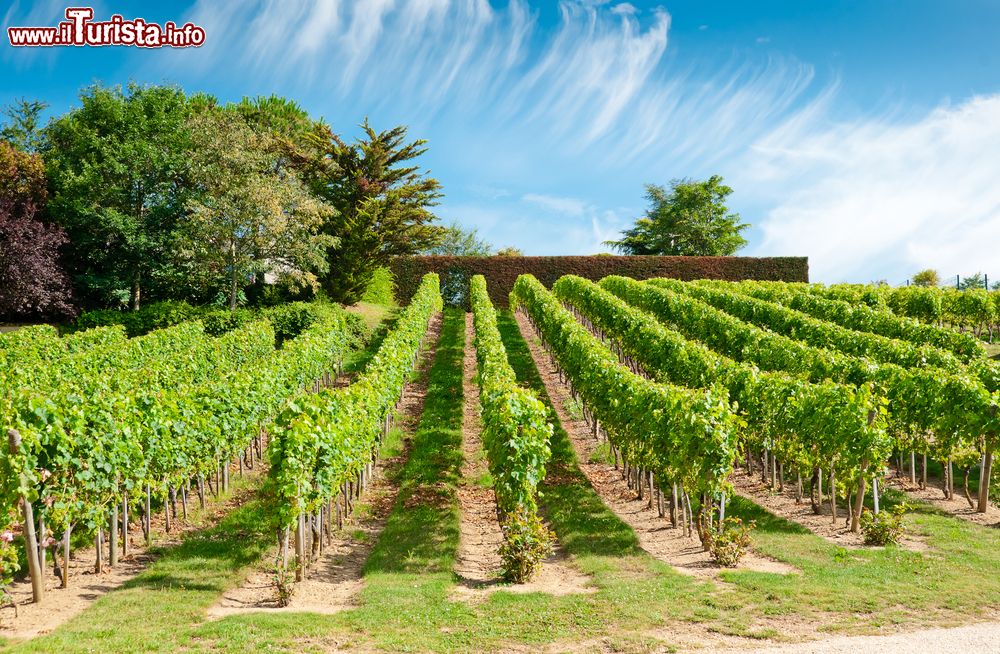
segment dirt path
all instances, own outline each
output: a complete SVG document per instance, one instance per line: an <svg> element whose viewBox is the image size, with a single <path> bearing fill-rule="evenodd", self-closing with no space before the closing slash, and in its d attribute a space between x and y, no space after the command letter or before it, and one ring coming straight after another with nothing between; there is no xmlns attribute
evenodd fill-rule
<svg viewBox="0 0 1000 654"><path fill-rule="evenodd" d="M941 488L941 479L930 478L925 488L921 489L918 484L911 483L908 476L901 477L890 474L886 479L887 486L903 491L910 496L925 502L945 512L961 519L985 526L996 527L1000 526L1000 512L991 502L986 513L979 513L969 503L965 496L962 486L962 471L955 469L957 478L954 499L946 499ZM975 503L977 497L977 489L973 487L969 489Z"/></svg>
<svg viewBox="0 0 1000 654"><path fill-rule="evenodd" d="M630 489L614 466L593 460L592 456L599 445L587 423L570 415L566 408L571 399L568 389L559 382L558 374L548 355L542 347L526 317L519 312L516 317L522 335L525 339L561 423L570 438L579 460L579 467L607 506L637 533L641 547L651 555L686 574L709 578L717 577L721 570L703 549L697 537L688 538L678 529L672 528L668 520L660 517L657 510L649 505L648 499L640 501L636 492ZM744 558L737 569L743 569L784 574L796 572L794 567L750 552Z"/></svg>
<svg viewBox="0 0 1000 654"><path fill-rule="evenodd" d="M285 608L278 605L277 590L273 574L276 552L262 560L261 565L250 571L244 583L226 593L208 612L209 619L220 619L229 615L257 612L307 612L332 614L355 606L357 597L363 587L363 568L395 504L398 487L391 481L387 472L396 469L404 463L408 453L408 443L419 422L428 388L428 376L442 327L442 317L440 313L432 319L418 363L416 380L405 385L396 425L406 433L407 446L401 456L378 459L372 483L341 530L335 530L331 541L318 561L311 567L303 581L296 583L291 601Z"/></svg>
<svg viewBox="0 0 1000 654"><path fill-rule="evenodd" d="M256 484L249 484L221 501L213 501L210 494L206 497L207 505L204 511L197 510L189 521L177 520L170 534L164 532L162 512L153 519L154 548L147 548L139 524L131 523L129 534L129 556L121 558L114 568L108 567L105 551L105 570L99 574L94 572L96 551L94 547L75 549L70 553L69 588L62 589L52 570L52 556L47 557L46 591L41 605L31 603L31 585L28 579L18 580L8 590L18 604L18 614L15 619L13 607L0 608L0 637L16 639L28 639L50 632L84 611L100 597L118 588L141 573L157 559L152 552L179 544L187 534L206 529L216 524L228 513L251 499L256 491ZM258 476L263 473L259 467L252 475Z"/></svg>
<svg viewBox="0 0 1000 654"><path fill-rule="evenodd" d="M557 546L552 556L545 560L530 582L516 585L502 583L500 579L501 561L498 550L503 542L503 535L497 519L497 505L493 489L481 485L480 481L489 471L481 440L482 424L481 420L480 393L477 381L477 365L472 314L467 312L463 373L464 406L463 411L463 481L458 490L461 518L461 535L455 571L460 578L455 593L456 598L471 600L480 599L496 589L519 593L540 592L557 595L597 592L589 583L589 578L574 567Z"/></svg>

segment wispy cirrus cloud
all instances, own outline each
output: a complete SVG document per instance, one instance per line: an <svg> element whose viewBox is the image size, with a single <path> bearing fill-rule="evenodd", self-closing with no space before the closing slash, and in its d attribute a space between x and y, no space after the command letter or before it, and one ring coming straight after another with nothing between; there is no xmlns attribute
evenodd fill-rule
<svg viewBox="0 0 1000 654"><path fill-rule="evenodd" d="M757 142L744 161L745 183L756 187L772 205L762 224L764 240L755 250L762 253L803 253L809 255L812 278L822 281L866 281L885 277L898 284L921 268L933 267L945 275L1000 272L1000 137L1000 95L974 97L957 105L946 104L922 116L909 116L891 112L883 116L848 122L831 121L822 102Z"/></svg>
<svg viewBox="0 0 1000 654"><path fill-rule="evenodd" d="M444 130L481 128L472 138L478 146L501 140L509 147L557 148L566 157L600 153L599 166L662 160L666 152L673 162L692 161L705 154L717 159L741 148L782 117L813 82L813 68L790 58L738 54L719 70L670 62L666 56L671 19L666 9L640 10L631 4L566 0L557 3L557 25L541 25L538 11L525 0L511 0L500 8L487 0L253 1L197 0L187 18L205 27L211 37L195 58L191 53L168 53L176 71L227 69L280 88L322 92L330 104L349 102L370 113L379 109L404 112L410 124L434 124Z"/></svg>
<svg viewBox="0 0 1000 654"><path fill-rule="evenodd" d="M554 212L571 216L582 216L588 209L588 203L577 198L559 197L533 193L529 193L522 196L523 201L535 204Z"/></svg>

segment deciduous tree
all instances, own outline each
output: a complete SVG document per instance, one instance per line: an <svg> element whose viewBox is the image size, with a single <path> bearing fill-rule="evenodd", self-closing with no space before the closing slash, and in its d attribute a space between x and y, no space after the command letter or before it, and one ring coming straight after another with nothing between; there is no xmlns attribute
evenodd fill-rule
<svg viewBox="0 0 1000 654"><path fill-rule="evenodd" d="M979 289L986 289L986 282L984 276L981 272L977 272L971 276L962 278L958 287L962 290Z"/></svg>
<svg viewBox="0 0 1000 654"><path fill-rule="evenodd" d="M198 263L224 276L228 282L227 294L229 307L235 310L242 290L258 275L273 274L301 285L316 286L318 282L315 271L324 272L326 248L336 245L336 238L319 232L323 222L333 214L333 208L317 199L303 184L294 170L275 165L276 137L267 127L252 128L237 109L206 110L193 118L188 125L194 144L191 175L197 195L188 203L189 215L184 224L185 252Z"/></svg>
<svg viewBox="0 0 1000 654"><path fill-rule="evenodd" d="M19 151L6 142L0 142L0 315L7 318L66 317L74 315L70 282L59 262L59 249L67 241L64 232L56 226L47 224L40 219L39 208L43 206L46 198L46 182L43 163L38 156Z"/></svg>
<svg viewBox="0 0 1000 654"><path fill-rule="evenodd" d="M441 228L438 242L421 253L429 255L464 256L475 256L482 257L489 256L492 251L492 245L479 237L477 228L467 229L463 228L456 220L448 225Z"/></svg>
<svg viewBox="0 0 1000 654"><path fill-rule="evenodd" d="M65 228L73 244L70 266L76 283L92 302L107 303L127 298L133 310L140 306L144 284L172 261L176 226L183 214L188 185L186 180L190 151L185 125L194 107L181 89L170 86L141 86L131 83L126 89L94 86L81 93L81 105L48 125L42 147L53 189L49 213Z"/></svg>
<svg viewBox="0 0 1000 654"><path fill-rule="evenodd" d="M4 125L0 130L0 139L6 141L21 151L32 153L37 152L43 141L41 114L47 107L46 103L39 101L32 101L22 98L5 107L4 112L6 119Z"/></svg>
<svg viewBox="0 0 1000 654"><path fill-rule="evenodd" d="M918 272L913 275L912 281L914 285L924 287L935 287L940 285L940 277L938 272L933 269L926 269Z"/></svg>
<svg viewBox="0 0 1000 654"><path fill-rule="evenodd" d="M644 217L638 219L634 227L624 232L621 240L605 242L624 254L639 255L724 256L732 255L747 244L741 233L750 226L742 222L739 214L730 212L724 201L733 191L722 183L722 177L715 175L704 181L674 180L669 191L665 187L651 184L646 186L646 196L650 204Z"/></svg>
<svg viewBox="0 0 1000 654"><path fill-rule="evenodd" d="M511 246L507 246L499 249L495 252L495 256L512 256L517 257L524 256L523 252L519 249L515 247Z"/></svg>

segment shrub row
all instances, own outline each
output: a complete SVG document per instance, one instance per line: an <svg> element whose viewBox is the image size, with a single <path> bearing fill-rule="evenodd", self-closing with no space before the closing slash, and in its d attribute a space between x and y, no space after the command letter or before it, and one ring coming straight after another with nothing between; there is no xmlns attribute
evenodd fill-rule
<svg viewBox="0 0 1000 654"><path fill-rule="evenodd" d="M514 308L522 306L587 409L605 428L612 444L628 462L655 473L661 480L681 485L687 491L716 494L725 486L736 452L738 421L730 404L728 391L718 384L704 391L655 382L632 372L618 362L618 358L570 314L553 294L531 276L523 275L516 282L511 301Z"/></svg>
<svg viewBox="0 0 1000 654"><path fill-rule="evenodd" d="M553 428L549 423L545 405L529 391L519 386L514 372L510 365L497 325L495 310L487 294L486 281L480 274L472 278L470 293L475 329L474 340L478 364L483 426L482 439L494 485L505 542L500 551L507 580L519 583L528 580L551 550L551 535L538 516L536 496L538 486L544 478L546 465L551 455L549 444Z"/></svg>
<svg viewBox="0 0 1000 654"><path fill-rule="evenodd" d="M233 311L216 307L196 307L182 301L165 301L150 304L137 311L123 311L106 309L84 312L72 328L76 331L89 330L95 327L121 325L129 337L137 337L152 331L195 320L201 321L207 334L216 336L226 333L263 317L267 318L273 325L278 344L296 337L325 315L342 311L338 306L320 303L296 302L259 309L240 309ZM347 314L348 326L356 336L362 336L364 332L363 320L351 314Z"/></svg>
<svg viewBox="0 0 1000 654"><path fill-rule="evenodd" d="M750 281L732 284L705 281L701 284L715 285L760 299L779 303L818 319L828 321L847 328L920 344L930 345L951 351L966 361L985 355L985 350L981 342L969 334L931 324L921 323L917 319L895 314L888 310L872 307L862 303L852 303L823 297L807 292L801 286L778 282L762 282Z"/></svg>
<svg viewBox="0 0 1000 654"><path fill-rule="evenodd" d="M289 528L296 524L296 547L299 571L305 564L303 547L306 519L315 524L329 523L334 508L332 503L349 481L360 477L373 462L382 438L388 429L391 413L413 368L430 319L442 307L437 275L428 275L415 296L364 371L348 387L323 389L311 394L303 394L288 404L275 420L268 455L271 463L270 478L280 524L284 527L282 547L286 548Z"/></svg>
<svg viewBox="0 0 1000 654"><path fill-rule="evenodd" d="M623 360L662 381L694 388L706 388L719 383L728 389L739 413L747 422L742 436L748 461L751 451L763 452L765 457L775 457L797 473L809 475L815 468L834 469L843 488L867 474L866 462L880 460L889 454L893 444L878 409L882 406L871 384L855 387L830 381L812 383L787 373L762 371L752 364L739 362L716 353L664 326L651 314L633 307L600 286L577 277L564 277L553 287L556 295L573 306L603 337L607 338Z"/></svg>

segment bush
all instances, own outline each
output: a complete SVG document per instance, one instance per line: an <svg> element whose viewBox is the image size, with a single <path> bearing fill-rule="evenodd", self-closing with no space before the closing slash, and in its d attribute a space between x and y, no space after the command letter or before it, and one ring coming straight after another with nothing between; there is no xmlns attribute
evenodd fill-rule
<svg viewBox="0 0 1000 654"><path fill-rule="evenodd" d="M752 521L746 525L738 518L725 518L721 525L712 529L709 535L709 551L716 562L723 567L735 567L746 553L751 543L750 534L756 523Z"/></svg>
<svg viewBox="0 0 1000 654"><path fill-rule="evenodd" d="M168 327L199 318L201 311L184 301L167 300L146 305L137 311L98 310L85 312L78 318L74 329L78 331L103 326L122 325L129 337L140 336L155 330Z"/></svg>
<svg viewBox="0 0 1000 654"><path fill-rule="evenodd" d="M214 307L195 307L183 301L164 301L151 304L135 312L103 309L85 312L76 322L73 331L78 331L105 326L121 325L130 338L192 320L202 320L206 334L220 336L262 317L269 319L275 329L277 345L296 337L325 315L337 315L346 319L352 345L360 345L367 341L369 334L363 319L358 315L346 312L337 305L332 304L296 302L263 309L239 309L235 311Z"/></svg>
<svg viewBox="0 0 1000 654"><path fill-rule="evenodd" d="M296 337L309 327L317 320L318 313L312 304L302 302L296 302L282 305L267 309L263 313L272 322L279 344Z"/></svg>
<svg viewBox="0 0 1000 654"><path fill-rule="evenodd" d="M205 332L209 335L214 336L219 336L234 330L255 319L255 314L251 311L243 309L235 311L231 311L223 309L217 309L203 312L200 318L204 325Z"/></svg>
<svg viewBox="0 0 1000 654"><path fill-rule="evenodd" d="M390 269L382 267L376 270L363 296L361 301L386 306L395 306L394 291L394 278Z"/></svg>
<svg viewBox="0 0 1000 654"><path fill-rule="evenodd" d="M499 550L502 563L504 581L516 583L523 583L531 578L544 559L552 553L555 534L548 530L537 515L519 512L509 516L502 526L504 541Z"/></svg>
<svg viewBox="0 0 1000 654"><path fill-rule="evenodd" d="M898 544L905 533L905 527L902 521L908 506L904 503L900 503L888 510L883 510L877 515L866 508L860 518L860 524L864 545L882 546L890 544Z"/></svg>

